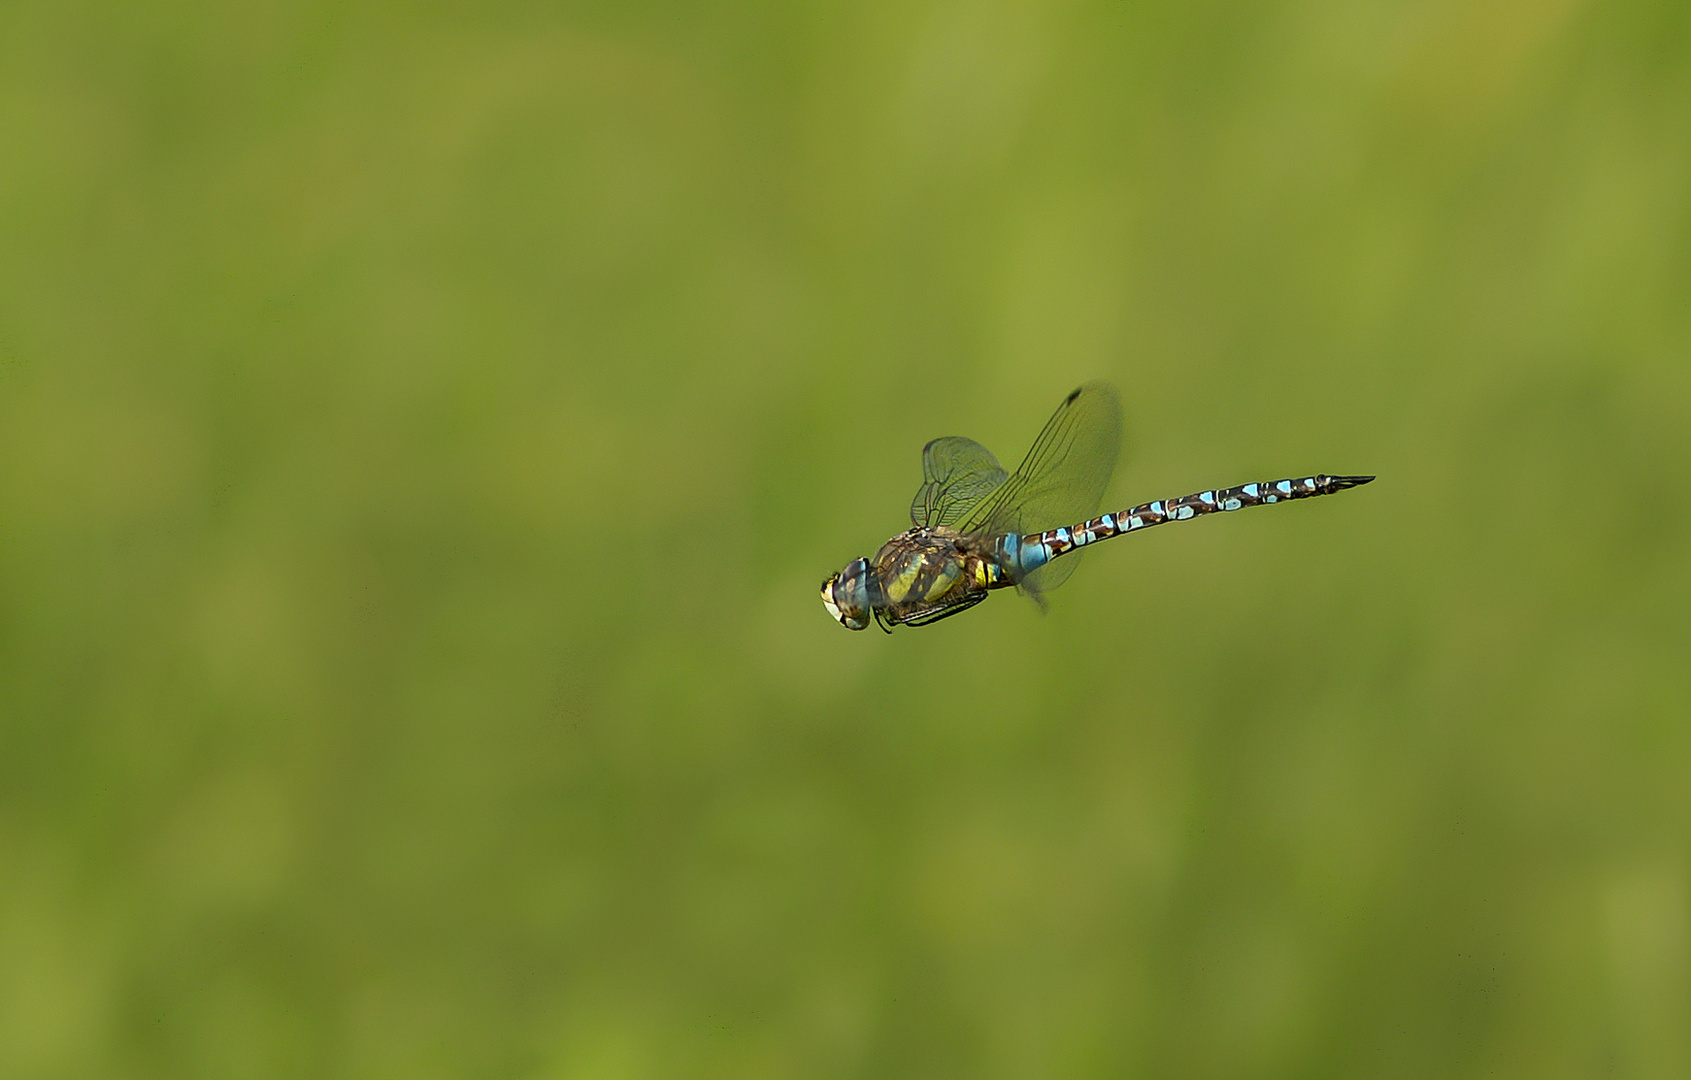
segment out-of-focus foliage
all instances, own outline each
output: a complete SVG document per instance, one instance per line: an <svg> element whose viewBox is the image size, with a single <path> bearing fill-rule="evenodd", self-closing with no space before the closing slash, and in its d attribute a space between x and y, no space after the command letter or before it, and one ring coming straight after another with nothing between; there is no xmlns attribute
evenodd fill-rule
<svg viewBox="0 0 1691 1080"><path fill-rule="evenodd" d="M1536 0L1314 2L124 4L18 1L0 6L0 1074L15 1078L1691 1076L1691 220L1691 7ZM925 631L848 634L825 616L816 584L902 527L926 439L968 434L1013 463L1064 392L1093 376L1121 387L1131 428L1113 504L1307 471L1379 473L1375 485L1338 497L1165 528L1093 552L1046 616L1011 595Z"/></svg>

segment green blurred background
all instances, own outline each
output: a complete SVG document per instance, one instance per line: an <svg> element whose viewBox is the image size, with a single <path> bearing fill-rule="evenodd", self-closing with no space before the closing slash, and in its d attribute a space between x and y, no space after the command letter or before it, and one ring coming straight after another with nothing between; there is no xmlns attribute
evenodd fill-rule
<svg viewBox="0 0 1691 1080"><path fill-rule="evenodd" d="M97 4L15 0L0 11L0 1074L9 1077L1680 1077L1691 1075L1691 331L1691 7L1563 0L783 4ZM1339 497L1159 530L1094 552L1045 615L1011 595L926 631L848 634L823 613L817 583L901 528L926 439L965 433L1015 460L1068 389L1096 376L1122 388L1130 433L1112 505L1308 471L1379 473L1377 484Z"/></svg>

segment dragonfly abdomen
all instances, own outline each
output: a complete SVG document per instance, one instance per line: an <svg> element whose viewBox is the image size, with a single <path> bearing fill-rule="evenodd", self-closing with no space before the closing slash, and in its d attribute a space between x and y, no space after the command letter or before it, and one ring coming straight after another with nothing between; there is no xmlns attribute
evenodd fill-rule
<svg viewBox="0 0 1691 1080"><path fill-rule="evenodd" d="M1329 494L1371 482L1374 476L1332 476L1321 474L1310 477L1251 483L1230 488L1209 490L1166 500L1158 500L1112 514L1106 514L1083 523L1024 537L1007 536L1004 555L1013 557L1019 576L1024 576L1052 559L1098 541L1172 521L1188 520L1201 515Z"/></svg>

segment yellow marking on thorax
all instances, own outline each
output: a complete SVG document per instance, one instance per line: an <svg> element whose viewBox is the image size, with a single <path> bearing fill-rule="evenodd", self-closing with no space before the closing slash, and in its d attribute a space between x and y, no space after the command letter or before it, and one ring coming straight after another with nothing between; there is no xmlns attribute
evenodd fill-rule
<svg viewBox="0 0 1691 1080"><path fill-rule="evenodd" d="M936 565L920 558L911 558L896 575L885 581L884 586L888 601L895 604L908 601L930 601L945 597L963 581L963 568L952 561Z"/></svg>
<svg viewBox="0 0 1691 1080"><path fill-rule="evenodd" d="M924 599L932 600L941 598L947 595L957 587L963 580L963 567L949 561L942 573L936 574L930 582Z"/></svg>
<svg viewBox="0 0 1691 1080"><path fill-rule="evenodd" d="M892 603L898 603L905 600L914 584L920 569L920 562L916 560L906 560L900 572L896 576L883 579L883 588L888 601Z"/></svg>

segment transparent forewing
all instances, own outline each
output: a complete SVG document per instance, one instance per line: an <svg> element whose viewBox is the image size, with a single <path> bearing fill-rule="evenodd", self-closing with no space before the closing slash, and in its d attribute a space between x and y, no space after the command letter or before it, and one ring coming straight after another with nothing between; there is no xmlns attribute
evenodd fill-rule
<svg viewBox="0 0 1691 1080"><path fill-rule="evenodd" d="M1120 452L1121 412L1118 396L1108 383L1096 382L1083 385L1066 398L1043 429L1018 470L964 516L958 527L963 531L994 535L1008 532L1026 535L1083 522L1096 516ZM1024 590L1036 596L1063 583L1078 563L1079 552L1052 561L1019 583Z"/></svg>
<svg viewBox="0 0 1691 1080"><path fill-rule="evenodd" d="M919 527L953 526L1002 484L1008 475L991 453L978 443L966 438L953 436L932 440L923 449L923 468L924 482L910 505L912 523Z"/></svg>

